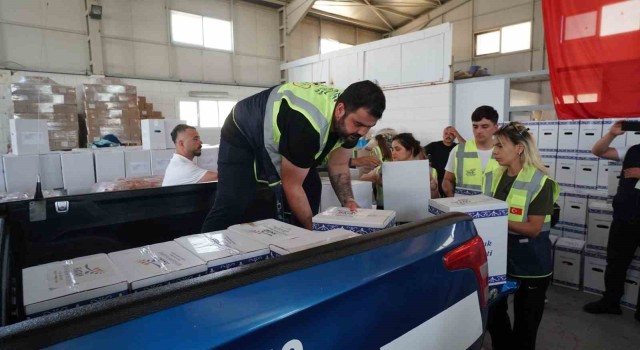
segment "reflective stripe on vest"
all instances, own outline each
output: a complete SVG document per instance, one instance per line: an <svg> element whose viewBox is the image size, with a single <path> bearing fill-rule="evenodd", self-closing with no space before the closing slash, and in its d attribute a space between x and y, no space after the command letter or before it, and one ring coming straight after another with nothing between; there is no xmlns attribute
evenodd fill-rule
<svg viewBox="0 0 640 350"><path fill-rule="evenodd" d="M477 149L475 139L458 145L454 159L455 159L455 163L456 187L478 191L481 191L483 175L494 170L498 165L492 154L483 172L482 165ZM479 170L477 172L473 172L474 168Z"/></svg>
<svg viewBox="0 0 640 350"><path fill-rule="evenodd" d="M319 151L313 156L316 160L320 157L326 145L333 117L333 113L337 98L342 91L325 85L306 83L288 83L279 86L273 89L269 96L265 110L264 129L264 139L265 147L273 164L279 175L281 175L281 156L279 152L279 141L281 135L277 125L277 116L279 112L281 101L286 100L290 107L304 115L319 134ZM332 150L340 146L342 141L338 141Z"/></svg>

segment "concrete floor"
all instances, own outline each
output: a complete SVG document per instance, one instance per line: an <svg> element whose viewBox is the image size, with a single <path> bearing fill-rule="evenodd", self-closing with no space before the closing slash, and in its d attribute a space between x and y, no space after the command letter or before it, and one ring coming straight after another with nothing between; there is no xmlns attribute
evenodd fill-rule
<svg viewBox="0 0 640 350"><path fill-rule="evenodd" d="M552 285L548 288L547 296L549 300L545 310L538 334L536 348L542 350L552 349L573 350L623 350L640 349L640 323L633 318L634 311L622 307L623 315L593 315L582 311L582 306L586 303L597 300L599 296ZM484 346L485 350L491 350L490 336L486 334ZM509 307L512 311L512 300Z"/></svg>

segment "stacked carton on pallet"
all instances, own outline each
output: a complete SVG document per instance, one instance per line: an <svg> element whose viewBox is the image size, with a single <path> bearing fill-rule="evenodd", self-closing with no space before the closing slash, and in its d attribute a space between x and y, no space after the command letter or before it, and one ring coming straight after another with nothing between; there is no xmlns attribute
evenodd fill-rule
<svg viewBox="0 0 640 350"><path fill-rule="evenodd" d="M76 94L76 88L61 85L48 78L40 77L24 77L17 83L11 84L12 99L14 107L13 119L20 120L46 120L48 133L49 146L50 150L65 150L78 147L78 124Z"/></svg>
<svg viewBox="0 0 640 350"><path fill-rule="evenodd" d="M142 96L138 96L138 106L140 114L140 119L164 119L161 111L154 111L154 107L152 103L147 103L146 97Z"/></svg>

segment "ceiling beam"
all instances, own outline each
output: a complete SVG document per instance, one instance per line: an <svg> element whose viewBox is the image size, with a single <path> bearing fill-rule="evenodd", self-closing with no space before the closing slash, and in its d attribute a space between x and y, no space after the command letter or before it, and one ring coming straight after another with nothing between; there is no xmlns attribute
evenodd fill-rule
<svg viewBox="0 0 640 350"><path fill-rule="evenodd" d="M342 7L359 6L369 6L366 4L361 2L331 1L316 0L315 5L322 6L338 6ZM375 4L370 5L384 12L408 19L413 20L417 17L403 12L394 10L391 8L387 8L387 6Z"/></svg>
<svg viewBox="0 0 640 350"><path fill-rule="evenodd" d="M471 0L452 0L434 9L429 10L422 14L417 18L392 32L390 36L395 36L408 33L413 32L425 27L430 21L456 8L465 4Z"/></svg>
<svg viewBox="0 0 640 350"><path fill-rule="evenodd" d="M414 20L417 17L405 13L384 7L380 7L380 6L375 5L373 6L377 8L381 11L385 12L398 16L408 19Z"/></svg>
<svg viewBox="0 0 640 350"><path fill-rule="evenodd" d="M378 9L371 5L371 3L367 0L363 0L364 2L372 12L384 22L389 28L389 30L393 31L395 29L389 22L380 12Z"/></svg>
<svg viewBox="0 0 640 350"><path fill-rule="evenodd" d="M323 11L312 8L309 13L321 18L325 18L330 19L337 21L351 24L362 28L371 29L376 31L385 33L390 31L388 28L367 22L348 17L343 16Z"/></svg>
<svg viewBox="0 0 640 350"><path fill-rule="evenodd" d="M286 26L286 30L287 34L291 34L291 33L307 14L316 1L314 0L294 0L289 3L285 5Z"/></svg>

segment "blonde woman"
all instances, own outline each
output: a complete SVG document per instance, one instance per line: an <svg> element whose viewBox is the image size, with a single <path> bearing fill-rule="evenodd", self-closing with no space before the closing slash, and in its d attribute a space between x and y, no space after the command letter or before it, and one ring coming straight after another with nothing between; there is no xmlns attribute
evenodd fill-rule
<svg viewBox="0 0 640 350"><path fill-rule="evenodd" d="M500 166L493 171L485 175L482 188L484 194L506 201L508 205L508 232L507 274L509 279L520 281L520 287L514 296L514 325L512 329L507 310L507 297L493 305L489 313L488 329L492 337L493 349L535 349L537 330L543 314L545 294L552 272L551 243L549 239L550 222L554 204L559 195L559 186L546 173L546 169L542 163L535 141L526 128L521 123L513 122L500 128L494 135L494 144L493 155Z"/></svg>
<svg viewBox="0 0 640 350"><path fill-rule="evenodd" d="M422 160L426 159L422 148L419 141L416 140L411 133L402 133L395 136L392 140L392 146L391 153L393 162L394 161ZM379 209L383 209L383 199L382 178L381 167L379 166L369 173L362 175L361 180L373 182L376 186L376 202ZM439 198L439 193L437 187L436 175L430 174L430 182L431 198Z"/></svg>

